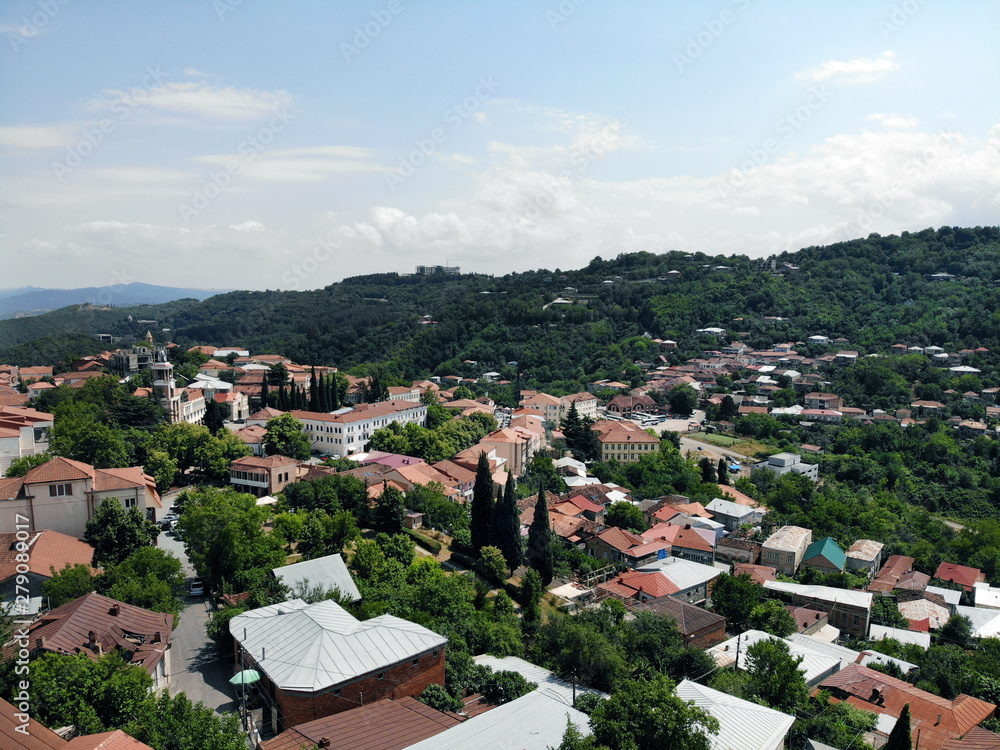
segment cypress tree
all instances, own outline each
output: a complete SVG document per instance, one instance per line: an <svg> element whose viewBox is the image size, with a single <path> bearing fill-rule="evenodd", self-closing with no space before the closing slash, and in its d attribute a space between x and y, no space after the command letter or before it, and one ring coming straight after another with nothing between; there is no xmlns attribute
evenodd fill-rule
<svg viewBox="0 0 1000 750"><path fill-rule="evenodd" d="M554 558L551 547L551 531L544 485L544 480L540 477L538 499L535 506L533 520L529 528L528 543L528 555L527 564L538 572L545 587L551 582L554 576Z"/></svg>
<svg viewBox="0 0 1000 750"><path fill-rule="evenodd" d="M728 485L728 467L724 458L720 458L717 466L718 484L721 485Z"/></svg>
<svg viewBox="0 0 1000 750"><path fill-rule="evenodd" d="M318 398L318 387L315 367L313 367L311 371L309 397L309 410L315 412L320 411L320 406Z"/></svg>
<svg viewBox="0 0 1000 750"><path fill-rule="evenodd" d="M269 393L267 380L266 375L262 381L262 385L260 398L261 402L260 407L262 409L267 407L269 403Z"/></svg>
<svg viewBox="0 0 1000 750"><path fill-rule="evenodd" d="M330 407L327 396L327 392L323 378L319 378L317 382L317 400L320 411L325 413L330 411Z"/></svg>
<svg viewBox="0 0 1000 750"><path fill-rule="evenodd" d="M882 750L911 750L912 745L911 738L911 723L909 702L904 707L901 713L889 735L887 742Z"/></svg>
<svg viewBox="0 0 1000 750"><path fill-rule="evenodd" d="M332 411L335 411L341 408L339 396L339 386L337 380L336 374L331 374L329 377L329 385L331 393L331 397L330 399L332 407Z"/></svg>
<svg viewBox="0 0 1000 750"><path fill-rule="evenodd" d="M306 410L308 405L304 391L302 387L300 387L295 389L295 393L294 404L296 409L301 410Z"/></svg>
<svg viewBox="0 0 1000 750"><path fill-rule="evenodd" d="M715 483L717 476L716 468L712 464L711 460L704 456L700 461L699 464L702 476L702 481L707 484Z"/></svg>
<svg viewBox="0 0 1000 750"><path fill-rule="evenodd" d="M520 531L521 527L515 496L514 478L512 473L508 473L507 481L503 493L499 497L492 514L489 540L489 544L501 550L510 570L513 571L520 566L522 558L521 539Z"/></svg>
<svg viewBox="0 0 1000 750"><path fill-rule="evenodd" d="M488 546L493 506L493 482L488 461L485 452L481 452L479 458L471 508L471 518L470 529L472 546L477 552L484 546Z"/></svg>
<svg viewBox="0 0 1000 750"><path fill-rule="evenodd" d="M277 396L277 408L282 411L288 411L289 409L288 397L284 386L283 384L279 386Z"/></svg>

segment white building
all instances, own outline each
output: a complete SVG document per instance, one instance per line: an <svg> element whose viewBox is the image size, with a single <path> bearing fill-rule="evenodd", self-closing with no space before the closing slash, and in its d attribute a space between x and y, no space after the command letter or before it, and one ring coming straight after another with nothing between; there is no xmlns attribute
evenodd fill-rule
<svg viewBox="0 0 1000 750"><path fill-rule="evenodd" d="M809 464L803 463L800 455L784 452L770 456L767 460L752 464L751 473L766 469L779 476L792 472L805 476L812 481L818 481L819 464Z"/></svg>
<svg viewBox="0 0 1000 750"><path fill-rule="evenodd" d="M0 477L4 476L11 463L17 459L42 453L49 449L49 432L53 426L53 415L26 407L0 406Z"/></svg>
<svg viewBox="0 0 1000 750"><path fill-rule="evenodd" d="M425 404L406 401L385 401L372 404L359 404L352 408L345 408L329 414L299 410L290 411L291 415L301 422L313 450L341 457L362 451L374 432L394 422L404 425L412 422L424 427L428 410Z"/></svg>

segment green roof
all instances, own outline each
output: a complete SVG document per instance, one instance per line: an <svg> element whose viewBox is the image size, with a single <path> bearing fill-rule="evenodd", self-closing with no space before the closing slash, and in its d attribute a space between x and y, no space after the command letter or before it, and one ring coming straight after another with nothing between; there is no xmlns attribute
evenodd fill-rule
<svg viewBox="0 0 1000 750"><path fill-rule="evenodd" d="M827 537L821 540L818 540L809 545L806 550L802 563L806 563L812 559L821 556L840 570L844 569L846 562L846 554L831 537Z"/></svg>

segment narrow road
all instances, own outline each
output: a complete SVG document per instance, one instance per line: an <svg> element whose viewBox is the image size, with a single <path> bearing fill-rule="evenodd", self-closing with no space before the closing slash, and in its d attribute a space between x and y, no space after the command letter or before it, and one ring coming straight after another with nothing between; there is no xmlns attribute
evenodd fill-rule
<svg viewBox="0 0 1000 750"><path fill-rule="evenodd" d="M747 461L747 456L719 446L704 442L689 437L681 436L681 452L683 456L689 452L715 460L724 457L730 459L734 459L737 463L743 461Z"/></svg>

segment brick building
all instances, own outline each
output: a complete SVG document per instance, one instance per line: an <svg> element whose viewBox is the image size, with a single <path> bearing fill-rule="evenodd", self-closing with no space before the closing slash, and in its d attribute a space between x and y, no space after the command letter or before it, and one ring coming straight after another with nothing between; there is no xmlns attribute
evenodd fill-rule
<svg viewBox="0 0 1000 750"><path fill-rule="evenodd" d="M328 600L309 605L300 598L243 613L230 621L230 632L235 640L235 662L245 668L254 668L261 673L261 688L277 711L271 711L275 731L387 698L416 697L430 684L444 684L446 638L424 627L390 615L359 621L333 601Z"/></svg>

